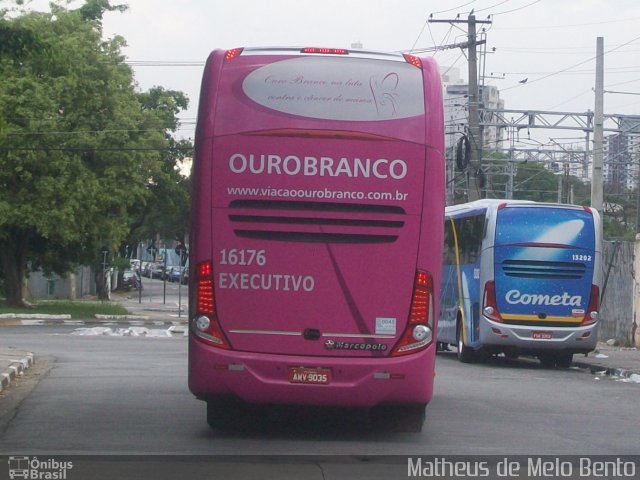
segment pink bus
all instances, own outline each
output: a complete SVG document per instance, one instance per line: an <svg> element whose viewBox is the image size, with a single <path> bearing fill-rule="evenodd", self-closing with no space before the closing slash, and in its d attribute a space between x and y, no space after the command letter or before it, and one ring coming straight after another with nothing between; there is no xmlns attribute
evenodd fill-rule
<svg viewBox="0 0 640 480"><path fill-rule="evenodd" d="M419 431L433 391L436 317L438 310L444 211L444 144L441 84L437 67L432 60L403 54L312 48L247 48L212 52L206 64L201 89L194 157L190 275L189 387L196 397L207 402L207 421L212 427L223 428L246 423L251 404L269 404L368 408L372 418L397 422Z"/></svg>

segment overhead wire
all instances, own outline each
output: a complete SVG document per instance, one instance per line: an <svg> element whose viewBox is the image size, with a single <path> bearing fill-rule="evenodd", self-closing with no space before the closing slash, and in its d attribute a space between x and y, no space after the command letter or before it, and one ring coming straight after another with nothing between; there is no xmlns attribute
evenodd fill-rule
<svg viewBox="0 0 640 480"><path fill-rule="evenodd" d="M532 80L525 83L521 83L505 88L501 89L501 91L505 91L530 85L530 84L535 83L550 77L561 74L581 65L591 62L598 57L596 55L578 63L557 71ZM640 36L639 36L619 46L604 52L606 54L611 52L617 50L622 47L633 43L640 40Z"/></svg>

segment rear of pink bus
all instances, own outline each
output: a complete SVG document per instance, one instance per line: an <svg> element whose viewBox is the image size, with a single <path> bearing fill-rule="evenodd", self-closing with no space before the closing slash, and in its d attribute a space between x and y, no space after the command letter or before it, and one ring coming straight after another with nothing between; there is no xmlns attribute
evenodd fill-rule
<svg viewBox="0 0 640 480"><path fill-rule="evenodd" d="M440 78L434 61L406 55L324 49L282 49L241 49L212 52L206 64L200 98L194 164L190 260L189 347L189 387L197 398L207 401L207 420L213 428L234 425L238 405L267 404L374 408L370 411L412 417L421 427L425 408L433 393L436 319L443 234L444 194L443 118Z"/></svg>

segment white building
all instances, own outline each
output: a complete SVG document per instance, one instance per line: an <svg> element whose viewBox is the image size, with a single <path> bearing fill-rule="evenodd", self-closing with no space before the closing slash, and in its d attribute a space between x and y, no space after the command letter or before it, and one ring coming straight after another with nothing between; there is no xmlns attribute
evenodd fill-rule
<svg viewBox="0 0 640 480"><path fill-rule="evenodd" d="M467 133L468 127L468 85L460 77L460 69L452 67L448 68L444 67L441 74L444 93L444 115L447 150L453 148L462 134ZM484 108L495 109L504 109L504 101L500 99L499 90L494 86L480 86L480 111ZM483 151L493 151L502 149L503 136L502 130L497 127L486 127L482 129L483 142Z"/></svg>

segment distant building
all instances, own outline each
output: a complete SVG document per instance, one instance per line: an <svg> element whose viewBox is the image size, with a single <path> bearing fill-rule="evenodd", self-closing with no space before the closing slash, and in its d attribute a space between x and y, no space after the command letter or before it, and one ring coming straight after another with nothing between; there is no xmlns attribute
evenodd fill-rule
<svg viewBox="0 0 640 480"><path fill-rule="evenodd" d="M444 110L446 141L447 150L454 148L461 134L466 134L468 129L468 85L460 77L460 69L443 67L441 74L444 92ZM482 131L482 139L483 151L494 151L503 149L503 129L496 127L484 127ZM491 109L504 109L504 101L500 99L499 90L494 86L480 86L480 109L486 108Z"/></svg>
<svg viewBox="0 0 640 480"><path fill-rule="evenodd" d="M617 193L623 192L629 190L633 190L636 186L638 179L638 157L640 153L640 143L636 137L623 134L608 135L605 140L605 153L603 175L605 184L608 186L608 190Z"/></svg>

